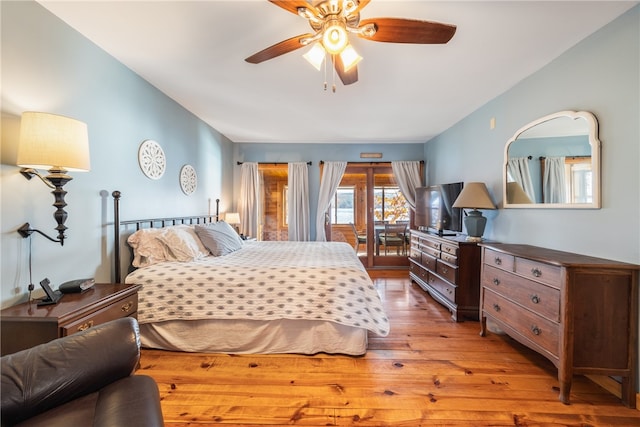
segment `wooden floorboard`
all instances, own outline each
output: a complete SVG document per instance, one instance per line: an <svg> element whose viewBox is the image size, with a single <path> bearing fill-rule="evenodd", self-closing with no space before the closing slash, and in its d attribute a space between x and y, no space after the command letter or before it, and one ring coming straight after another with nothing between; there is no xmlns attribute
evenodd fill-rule
<svg viewBox="0 0 640 427"><path fill-rule="evenodd" d="M153 377L159 385L165 424L169 427L222 425L227 427L260 426L439 426L640 426L640 411L627 408L614 396L583 376L576 376L571 391L571 405L565 405L558 401L557 371L550 362L506 336L490 333L484 338L479 336L479 323L474 321L454 323L449 312L406 278L406 271L371 271L371 275L381 295L391 323L391 335L382 338L370 335L368 353L360 357L321 354L312 356L290 355L239 355L180 353L143 349L139 373Z"/></svg>

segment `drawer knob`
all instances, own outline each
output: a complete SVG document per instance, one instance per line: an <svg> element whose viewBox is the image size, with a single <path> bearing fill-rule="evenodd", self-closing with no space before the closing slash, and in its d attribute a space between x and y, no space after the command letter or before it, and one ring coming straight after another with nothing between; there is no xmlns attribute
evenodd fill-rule
<svg viewBox="0 0 640 427"><path fill-rule="evenodd" d="M494 259L494 263L497 265L501 265L502 263L502 259L499 257L495 257Z"/></svg>
<svg viewBox="0 0 640 427"><path fill-rule="evenodd" d="M500 304L495 303L494 305L493 303L493 307L495 311L499 312L501 309L499 305Z"/></svg>
<svg viewBox="0 0 640 427"><path fill-rule="evenodd" d="M534 277L540 277L542 275L542 271L540 269L536 268L532 268L531 272Z"/></svg>
<svg viewBox="0 0 640 427"><path fill-rule="evenodd" d="M124 312L128 312L132 307L133 306L133 302L129 301L121 306L121 310Z"/></svg>
<svg viewBox="0 0 640 427"><path fill-rule="evenodd" d="M534 335L538 336L540 335L542 331L535 325L534 325L531 327L531 331Z"/></svg>
<svg viewBox="0 0 640 427"><path fill-rule="evenodd" d="M531 296L531 300L534 304L538 304L540 302L540 298L536 295L533 295Z"/></svg>
<svg viewBox="0 0 640 427"><path fill-rule="evenodd" d="M497 286L500 285L500 280L498 278L494 278L493 280L493 284Z"/></svg>
<svg viewBox="0 0 640 427"><path fill-rule="evenodd" d="M84 331L92 327L95 321L91 320L87 322L79 326L78 325L77 331L79 332Z"/></svg>
<svg viewBox="0 0 640 427"><path fill-rule="evenodd" d="M448 269L445 267L442 268L442 273L445 274L449 273L448 272Z"/></svg>

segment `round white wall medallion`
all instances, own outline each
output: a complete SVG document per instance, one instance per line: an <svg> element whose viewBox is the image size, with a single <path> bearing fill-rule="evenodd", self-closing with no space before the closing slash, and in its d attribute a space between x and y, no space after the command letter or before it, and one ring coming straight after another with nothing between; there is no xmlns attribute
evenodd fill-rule
<svg viewBox="0 0 640 427"><path fill-rule="evenodd" d="M197 175L195 170L192 166L187 164L182 167L180 173L180 185L183 192L188 195L192 194L196 190L197 186Z"/></svg>
<svg viewBox="0 0 640 427"><path fill-rule="evenodd" d="M166 160L164 152L160 145L155 140L144 140L139 148L138 155L138 159L139 165L144 175L151 179L157 180L164 174L166 166Z"/></svg>

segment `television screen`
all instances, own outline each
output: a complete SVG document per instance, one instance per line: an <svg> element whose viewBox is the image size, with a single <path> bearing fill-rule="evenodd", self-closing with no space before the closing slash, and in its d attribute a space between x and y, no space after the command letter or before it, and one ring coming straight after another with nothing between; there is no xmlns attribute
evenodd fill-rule
<svg viewBox="0 0 640 427"><path fill-rule="evenodd" d="M462 190L463 182L454 183L435 185L416 189L416 211L415 222L416 226L432 231L436 232L441 235L454 234L462 231L462 209L451 207Z"/></svg>

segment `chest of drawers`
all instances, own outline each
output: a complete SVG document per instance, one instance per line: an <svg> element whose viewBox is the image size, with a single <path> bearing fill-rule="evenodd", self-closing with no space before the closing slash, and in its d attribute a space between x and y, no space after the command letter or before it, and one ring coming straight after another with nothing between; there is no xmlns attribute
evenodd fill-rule
<svg viewBox="0 0 640 427"><path fill-rule="evenodd" d="M1 313L0 323L1 333L1 351L3 355L12 353L65 336L78 332L99 324L122 317L136 317L137 313L139 285L115 284L95 284L92 288L82 293L65 294L57 304L53 305L37 306L36 302L27 302L3 309Z"/></svg>
<svg viewBox="0 0 640 427"><path fill-rule="evenodd" d="M637 364L638 283L638 270L640 266L526 245L502 244L482 244L481 301L481 336L487 335L486 323L488 318L511 337L548 358L557 367L561 401L568 404L573 374L622 376L621 397L627 406L635 407Z"/></svg>
<svg viewBox="0 0 640 427"><path fill-rule="evenodd" d="M481 251L477 243L466 241L464 236L456 237L441 237L411 229L411 237L409 265L410 278L426 291L437 301L447 307L452 314L453 320L458 321L464 317L477 320L479 311L479 287Z"/></svg>

